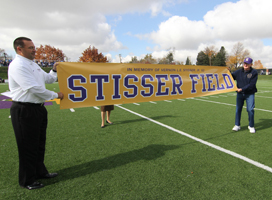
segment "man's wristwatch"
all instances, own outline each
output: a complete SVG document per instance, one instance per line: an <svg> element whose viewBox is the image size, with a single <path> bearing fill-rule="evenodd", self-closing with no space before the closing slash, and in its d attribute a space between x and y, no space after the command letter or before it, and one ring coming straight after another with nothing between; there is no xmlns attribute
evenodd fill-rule
<svg viewBox="0 0 272 200"><path fill-rule="evenodd" d="M53 69L52 68L53 72L57 72L57 71Z"/></svg>

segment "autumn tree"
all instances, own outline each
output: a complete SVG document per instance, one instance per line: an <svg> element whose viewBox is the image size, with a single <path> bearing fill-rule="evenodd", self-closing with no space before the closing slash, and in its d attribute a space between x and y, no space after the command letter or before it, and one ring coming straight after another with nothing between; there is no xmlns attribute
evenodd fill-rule
<svg viewBox="0 0 272 200"><path fill-rule="evenodd" d="M216 50L214 46L209 46L211 47L206 47L204 51L204 53L208 56L209 60L209 65L212 66L212 62L214 59L216 55Z"/></svg>
<svg viewBox="0 0 272 200"><path fill-rule="evenodd" d="M152 54L147 54L144 58L140 60L140 63L145 64L155 64L157 62L156 59L155 60L152 56Z"/></svg>
<svg viewBox="0 0 272 200"><path fill-rule="evenodd" d="M83 55L79 58L79 62L100 62L104 63L109 61L108 60L107 57L102 54L103 53L98 53L98 49L97 49L93 46L94 47L89 46L82 54Z"/></svg>
<svg viewBox="0 0 272 200"><path fill-rule="evenodd" d="M256 61L255 60L253 67L256 69L265 69L263 66L263 65L260 60Z"/></svg>
<svg viewBox="0 0 272 200"><path fill-rule="evenodd" d="M228 57L227 63L226 61L227 66L229 69L233 69L236 68L236 57L231 55Z"/></svg>
<svg viewBox="0 0 272 200"><path fill-rule="evenodd" d="M134 56L130 59L132 60L128 63L139 63L140 62L137 58L137 56Z"/></svg>
<svg viewBox="0 0 272 200"><path fill-rule="evenodd" d="M243 62L246 57L250 56L250 54L249 50L245 49L242 43L240 42L239 42L233 46L232 52L227 62L227 66L231 68L235 68L243 66Z"/></svg>
<svg viewBox="0 0 272 200"><path fill-rule="evenodd" d="M182 61L175 61L175 65L184 65L184 62Z"/></svg>
<svg viewBox="0 0 272 200"><path fill-rule="evenodd" d="M44 45L46 46L40 45L40 47L37 47L36 50L35 60L46 62L57 62L64 61L65 57L66 57L62 50L56 48L49 45Z"/></svg>

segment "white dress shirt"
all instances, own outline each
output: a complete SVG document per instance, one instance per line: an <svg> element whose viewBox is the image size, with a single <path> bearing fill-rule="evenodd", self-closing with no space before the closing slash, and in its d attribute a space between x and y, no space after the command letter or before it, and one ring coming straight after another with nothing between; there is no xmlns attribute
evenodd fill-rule
<svg viewBox="0 0 272 200"><path fill-rule="evenodd" d="M15 58L9 65L8 74L9 88L11 92L11 96L13 101L23 102L38 103L42 103L46 100L54 99L58 97L57 93L46 89L45 84L48 83L54 83L57 79L57 73L52 71L52 70L48 73L41 69L40 66L33 61L26 58L17 54Z"/></svg>

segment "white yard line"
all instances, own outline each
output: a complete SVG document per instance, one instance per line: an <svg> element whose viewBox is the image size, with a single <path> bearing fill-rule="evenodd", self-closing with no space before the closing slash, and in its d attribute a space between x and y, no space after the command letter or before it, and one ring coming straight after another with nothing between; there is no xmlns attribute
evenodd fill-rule
<svg viewBox="0 0 272 200"><path fill-rule="evenodd" d="M268 86L266 86L258 87L260 86L257 87L260 88L272 88Z"/></svg>
<svg viewBox="0 0 272 200"><path fill-rule="evenodd" d="M267 97L263 96L255 95L256 97L267 98L272 98L272 97Z"/></svg>
<svg viewBox="0 0 272 200"><path fill-rule="evenodd" d="M238 158L255 166L270 172L271 174L272 172L272 168L270 168L270 167L253 160L229 150L225 149L221 147L208 142L193 136L181 131L169 126L152 119L140 114L123 107L119 106L118 107L131 113L145 119L150 121L161 126L173 131L182 135L189 138L201 143L215 149L232 156Z"/></svg>
<svg viewBox="0 0 272 200"><path fill-rule="evenodd" d="M231 104L219 102L207 100L201 99L193 99L196 100L205 101L206 102L219 104L231 106L237 106L235 104Z"/></svg>
<svg viewBox="0 0 272 200"><path fill-rule="evenodd" d="M258 94L262 93L260 94L264 93L268 93L272 92L272 91L258 91Z"/></svg>
<svg viewBox="0 0 272 200"><path fill-rule="evenodd" d="M195 99L193 100L205 101L206 102L219 104L231 106L237 106L235 104L231 104L219 102L207 100L201 99ZM268 112L272 112L271 110L267 110L258 108L254 108L254 110L256 110ZM242 107L245 108L246 108L246 106Z"/></svg>
<svg viewBox="0 0 272 200"><path fill-rule="evenodd" d="M208 96L214 98L220 98L217 96Z"/></svg>

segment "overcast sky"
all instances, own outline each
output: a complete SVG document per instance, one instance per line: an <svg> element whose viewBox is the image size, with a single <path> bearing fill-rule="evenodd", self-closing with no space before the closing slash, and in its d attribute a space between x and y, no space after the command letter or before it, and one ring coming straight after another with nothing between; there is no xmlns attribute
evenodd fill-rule
<svg viewBox="0 0 272 200"><path fill-rule="evenodd" d="M157 59L166 56L169 50L175 50L174 60L186 62L186 57L190 56L192 63L196 63L197 54L206 47L214 45L218 51L222 45L230 55L234 45L240 42L249 50L254 61L260 60L265 67L272 68L272 14L271 10L272 0L242 0L238 1L232 0L118 0L68 0L64 1L56 0L39 1L35 0L11 0L1 2L0 11L1 15L0 22L0 47L14 57L15 53L12 46L14 39L20 36L25 36L31 38L36 46L48 44L62 50L71 61L77 61L84 50L90 46L94 46L101 52L108 57L111 62L120 62L119 54L121 54L123 63L130 61L132 56L142 58L148 53Z"/></svg>

